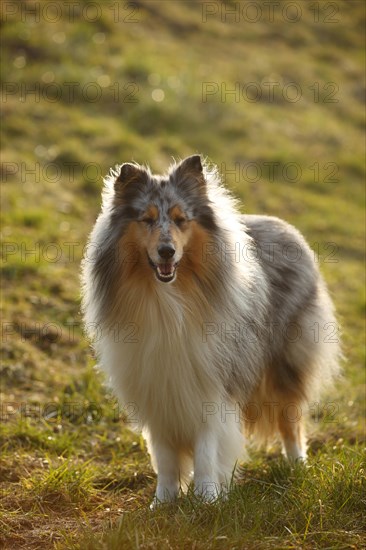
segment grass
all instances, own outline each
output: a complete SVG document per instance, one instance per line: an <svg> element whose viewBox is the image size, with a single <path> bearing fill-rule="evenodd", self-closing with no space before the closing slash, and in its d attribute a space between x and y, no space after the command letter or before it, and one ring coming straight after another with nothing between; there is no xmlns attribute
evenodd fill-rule
<svg viewBox="0 0 366 550"><path fill-rule="evenodd" d="M364 264L364 86L363 81L365 8L362 2L300 3L302 14L299 22L289 23L277 8L273 22L264 16L255 23L229 16L221 20L224 5L213 3L218 12L204 20L202 3L145 1L134 2L136 22L124 20L131 14L121 3L119 12L104 3L95 22L88 21L85 2L77 3L73 22L62 2L60 17L32 16L31 2L6 2L2 32L4 89L2 136L2 283L1 442L0 475L2 490L0 541L5 549L194 548L363 548L366 543L364 528L365 439ZM133 159L151 165L155 171L164 170L172 159L200 151L218 164L225 182L241 200L245 212L277 215L298 226L312 245L338 310L346 359L344 378L312 412L309 466L289 468L275 446L267 456L263 451L251 451L252 461L242 468L240 479L227 501L205 506L190 494L173 505L149 512L155 482L142 437L128 430L128 415L105 389L83 334L79 309L79 266L87 236L99 210L101 178L113 164ZM291 82L302 88L298 102L290 102ZM247 83L255 83L262 96L254 101ZM335 5L337 22L326 21ZM275 87L273 101L268 93L270 81ZM102 94L94 102L92 91Z"/></svg>
<svg viewBox="0 0 366 550"><path fill-rule="evenodd" d="M107 531L102 538L86 535L81 544L69 540L69 547L75 549L86 548L101 549L106 547L111 549L155 547L168 548L205 548L242 547L244 532L248 548L313 548L315 542L329 548L343 548L352 541L356 547L362 540L359 524L363 519L361 510L358 514L351 513L363 497L364 485L360 480L364 466L362 450L343 448L337 455L337 463L329 457L312 461L308 468L299 467L291 468L286 462L275 460L267 465L258 462L252 471L246 470L240 485L234 488L228 500L220 501L213 505L202 504L196 497L190 495L173 505L168 505L152 513L143 507L136 513L127 512L122 515L117 530L111 533Z"/></svg>

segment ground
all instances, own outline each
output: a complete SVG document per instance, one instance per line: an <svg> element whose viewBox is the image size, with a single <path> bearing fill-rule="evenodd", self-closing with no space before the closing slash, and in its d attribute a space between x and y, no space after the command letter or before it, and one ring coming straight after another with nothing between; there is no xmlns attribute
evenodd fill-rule
<svg viewBox="0 0 366 550"><path fill-rule="evenodd" d="M0 475L2 492L0 523L1 543L5 549L236 548L365 548L365 505L364 238L364 164L363 159L364 89L363 81L365 8L362 2L281 2L272 9L256 2L145 1L130 3L2 2L3 81L2 232L3 241L1 403L2 407ZM227 501L203 506L191 495L151 513L148 508L156 483L141 436L128 431L128 416L106 390L82 330L80 313L79 266L88 234L99 210L101 178L113 164L132 160L150 164L155 171L164 170L172 160L199 151L218 165L224 180L241 201L243 212L276 215L299 227L313 248L337 308L345 358L343 378L311 410L309 465L291 467L281 459L279 448L251 451L251 462L241 465L240 480Z"/></svg>

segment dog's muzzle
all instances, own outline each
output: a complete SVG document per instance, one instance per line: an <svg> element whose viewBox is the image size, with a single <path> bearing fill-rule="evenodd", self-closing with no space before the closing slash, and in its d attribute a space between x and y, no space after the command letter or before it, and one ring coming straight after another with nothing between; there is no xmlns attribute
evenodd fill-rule
<svg viewBox="0 0 366 550"><path fill-rule="evenodd" d="M155 275L159 281L168 283L174 281L176 276L176 271L179 263L174 261L175 250L173 246L169 244L165 244L158 247L159 260L162 260L156 263L154 263L148 254L148 259L150 266L154 269Z"/></svg>

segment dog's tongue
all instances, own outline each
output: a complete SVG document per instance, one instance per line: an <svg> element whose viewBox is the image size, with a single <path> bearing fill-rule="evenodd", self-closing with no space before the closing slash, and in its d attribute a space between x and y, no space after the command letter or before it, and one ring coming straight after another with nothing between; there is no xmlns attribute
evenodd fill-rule
<svg viewBox="0 0 366 550"><path fill-rule="evenodd" d="M159 264L159 268L162 274L165 275L170 275L173 271L173 265L169 263L165 263L167 264Z"/></svg>

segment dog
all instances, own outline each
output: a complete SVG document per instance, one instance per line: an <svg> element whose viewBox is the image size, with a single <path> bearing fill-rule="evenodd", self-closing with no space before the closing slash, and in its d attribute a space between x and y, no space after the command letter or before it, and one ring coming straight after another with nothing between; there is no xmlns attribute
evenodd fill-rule
<svg viewBox="0 0 366 550"><path fill-rule="evenodd" d="M304 420L306 407L338 375L341 354L338 338L332 337L337 329L334 308L311 250L302 235L282 219L261 215L240 215L236 201L220 182L218 171L196 154L173 165L164 176L153 175L149 168L133 163L124 163L106 177L102 210L91 233L82 267L82 308L86 330L94 345L98 359L123 407L133 407L132 425L143 432L157 477L157 486L153 504L171 501L193 480L195 492L208 502L229 491L236 465L243 458L247 433L262 441L276 434L281 437L284 452L289 459L306 460L306 442Z"/></svg>

